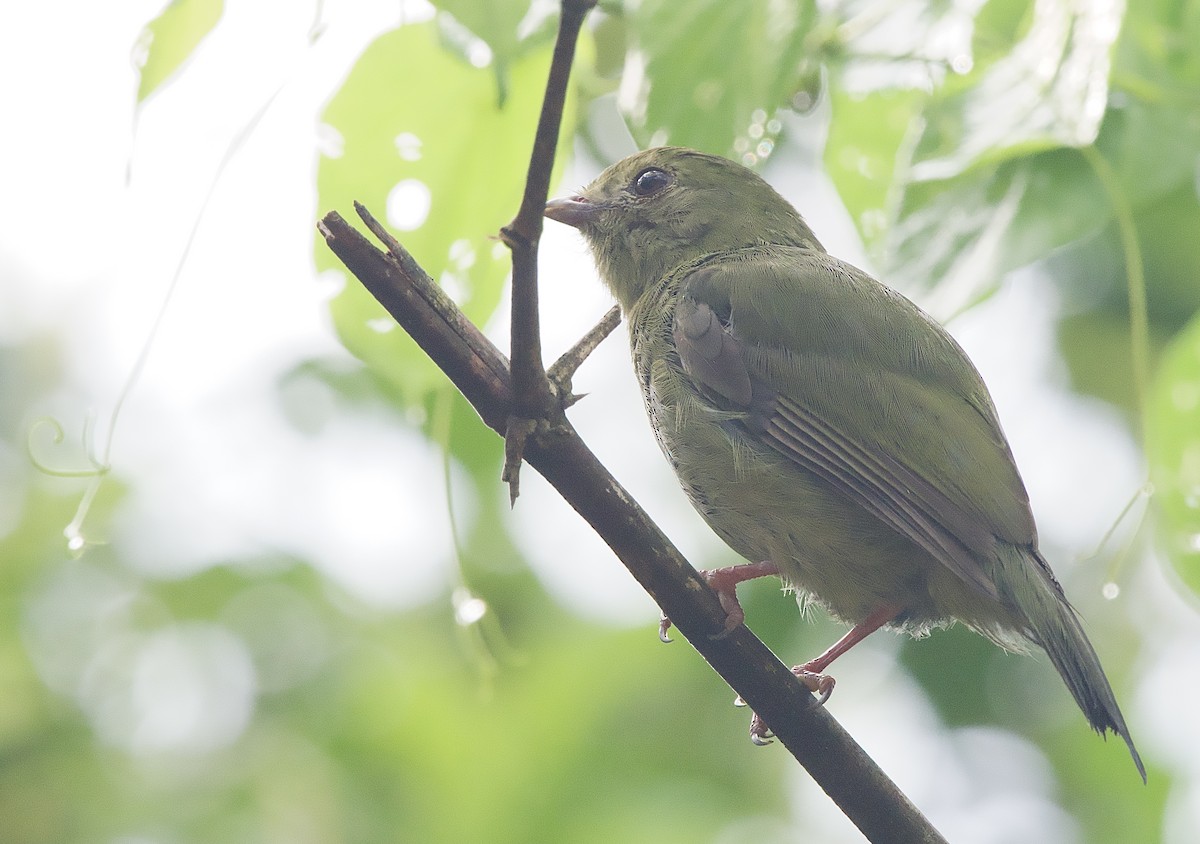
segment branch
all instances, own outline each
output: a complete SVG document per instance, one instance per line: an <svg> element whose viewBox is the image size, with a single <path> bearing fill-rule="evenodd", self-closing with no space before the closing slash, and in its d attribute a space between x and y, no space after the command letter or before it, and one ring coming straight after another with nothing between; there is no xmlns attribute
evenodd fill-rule
<svg viewBox="0 0 1200 844"><path fill-rule="evenodd" d="M725 614L711 590L638 505L602 465L562 415L529 439L524 456L592 526L692 645L766 723L782 743L871 842L945 843L943 838L855 742L756 636L743 625L722 638L713 638L724 630ZM471 324L398 243L387 237L390 254L382 253L334 211L323 218L318 227L332 250L449 377L491 428L503 436L514 408L513 382L503 355ZM381 227L360 209L373 230Z"/></svg>
<svg viewBox="0 0 1200 844"><path fill-rule="evenodd" d="M502 478L510 485L510 503L515 501L519 492L519 473L525 441L537 429L534 421L551 413L554 401L542 360L538 306L537 271L537 249L543 226L543 212L546 202L577 39L584 19L597 0L564 0L557 38L528 170L522 203L515 219L500 231L501 240L513 251L513 284L511 318L511 340L514 401L514 414L505 431L506 457Z"/></svg>

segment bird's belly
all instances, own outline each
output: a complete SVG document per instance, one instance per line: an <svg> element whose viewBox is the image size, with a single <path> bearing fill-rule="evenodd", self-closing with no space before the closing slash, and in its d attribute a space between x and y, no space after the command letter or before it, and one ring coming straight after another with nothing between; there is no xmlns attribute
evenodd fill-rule
<svg viewBox="0 0 1200 844"><path fill-rule="evenodd" d="M728 413L712 411L701 404L684 409L656 404L650 413L661 446L692 503L717 534L736 552L751 561L770 561L780 568L786 583L828 607L836 615L849 622L858 622L883 603L900 604L907 608L906 618L918 627L941 621L945 615L930 597L930 577L941 578L944 569L922 549L816 477L761 443Z"/></svg>

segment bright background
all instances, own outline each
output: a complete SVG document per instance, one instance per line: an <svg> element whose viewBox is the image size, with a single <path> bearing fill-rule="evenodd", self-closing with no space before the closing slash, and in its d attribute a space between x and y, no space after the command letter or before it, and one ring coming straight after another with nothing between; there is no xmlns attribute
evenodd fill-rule
<svg viewBox="0 0 1200 844"><path fill-rule="evenodd" d="M12 842L641 841L855 841L856 832L784 751L750 746L744 710L685 642L664 649L654 635L658 611L594 535L530 469L511 514L499 481L499 445L327 254L314 229L319 215L363 199L500 344L506 344L505 255L486 239L516 211L556 5L441 3L232 2L170 80L141 100L131 52L162 2L39 2L7 8L0 45L0 390L0 837ZM1200 431L1200 281L1200 118L1196 4L1096 5L1090 12L1048 2L897 4L773 2L750 14L713 0L684 15L665 1L606 5L582 41L563 192L640 145L667 140L764 160L760 171L798 206L831 252L875 271L949 322L989 383L1029 489L1046 549L1099 649L1152 778L1142 788L1120 743L1095 738L1046 660L1011 656L958 629L915 643L882 633L839 661L832 711L950 840L980 842L1193 841L1200 826L1200 625L1195 610ZM698 567L736 562L686 504L648 432L619 330L583 367L574 384L590 396L570 412L579 431ZM610 306L576 233L550 222L542 246L544 348L555 356ZM1131 208L1149 292L1153 381L1144 385L1152 449L1143 448L1131 360L1122 230L1078 149L1091 146L1107 158ZM744 588L751 627L788 661L809 658L842 632L819 612L806 621L766 582ZM89 455L111 468L101 482L44 473L88 471Z"/></svg>

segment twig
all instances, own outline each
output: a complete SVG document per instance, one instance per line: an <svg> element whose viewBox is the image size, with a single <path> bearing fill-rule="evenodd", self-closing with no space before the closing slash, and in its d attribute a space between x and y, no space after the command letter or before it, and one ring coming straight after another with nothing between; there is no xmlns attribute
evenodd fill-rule
<svg viewBox="0 0 1200 844"><path fill-rule="evenodd" d="M619 307L613 306L595 326L567 351L563 353L547 371L548 377L557 390L564 408L571 406L585 395L577 395L572 392L572 378L579 366L619 324L621 319Z"/></svg>
<svg viewBox="0 0 1200 844"><path fill-rule="evenodd" d="M744 625L723 638L713 638L724 629L725 614L714 594L658 528L596 458L565 419L549 433L529 438L525 457L593 527L690 642L750 707L770 725L775 735L870 841L921 844L946 844L943 838L822 706L797 681L790 671ZM399 244L391 243L392 256L382 253L336 213L329 213L318 226L332 250L449 377L491 428L504 435L515 401L504 356L472 325Z"/></svg>
<svg viewBox="0 0 1200 844"><path fill-rule="evenodd" d="M526 439L537 426L529 421L546 418L557 409L542 361L537 288L537 247L542 231L543 217L577 38L587 13L597 0L564 0L558 33L536 133L520 209L512 222L500 230L501 239L513 253L513 285L511 319L511 338L514 414L506 428L506 458L502 478L509 484L511 504L519 495L519 472Z"/></svg>

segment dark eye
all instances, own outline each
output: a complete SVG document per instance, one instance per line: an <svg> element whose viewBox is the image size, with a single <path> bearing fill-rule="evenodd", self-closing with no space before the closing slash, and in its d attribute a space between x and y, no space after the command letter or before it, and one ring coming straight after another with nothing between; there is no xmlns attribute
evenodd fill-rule
<svg viewBox="0 0 1200 844"><path fill-rule="evenodd" d="M633 191L639 196L650 196L666 188L672 181L671 175L665 171L657 168L650 168L641 172L635 179L633 183Z"/></svg>

